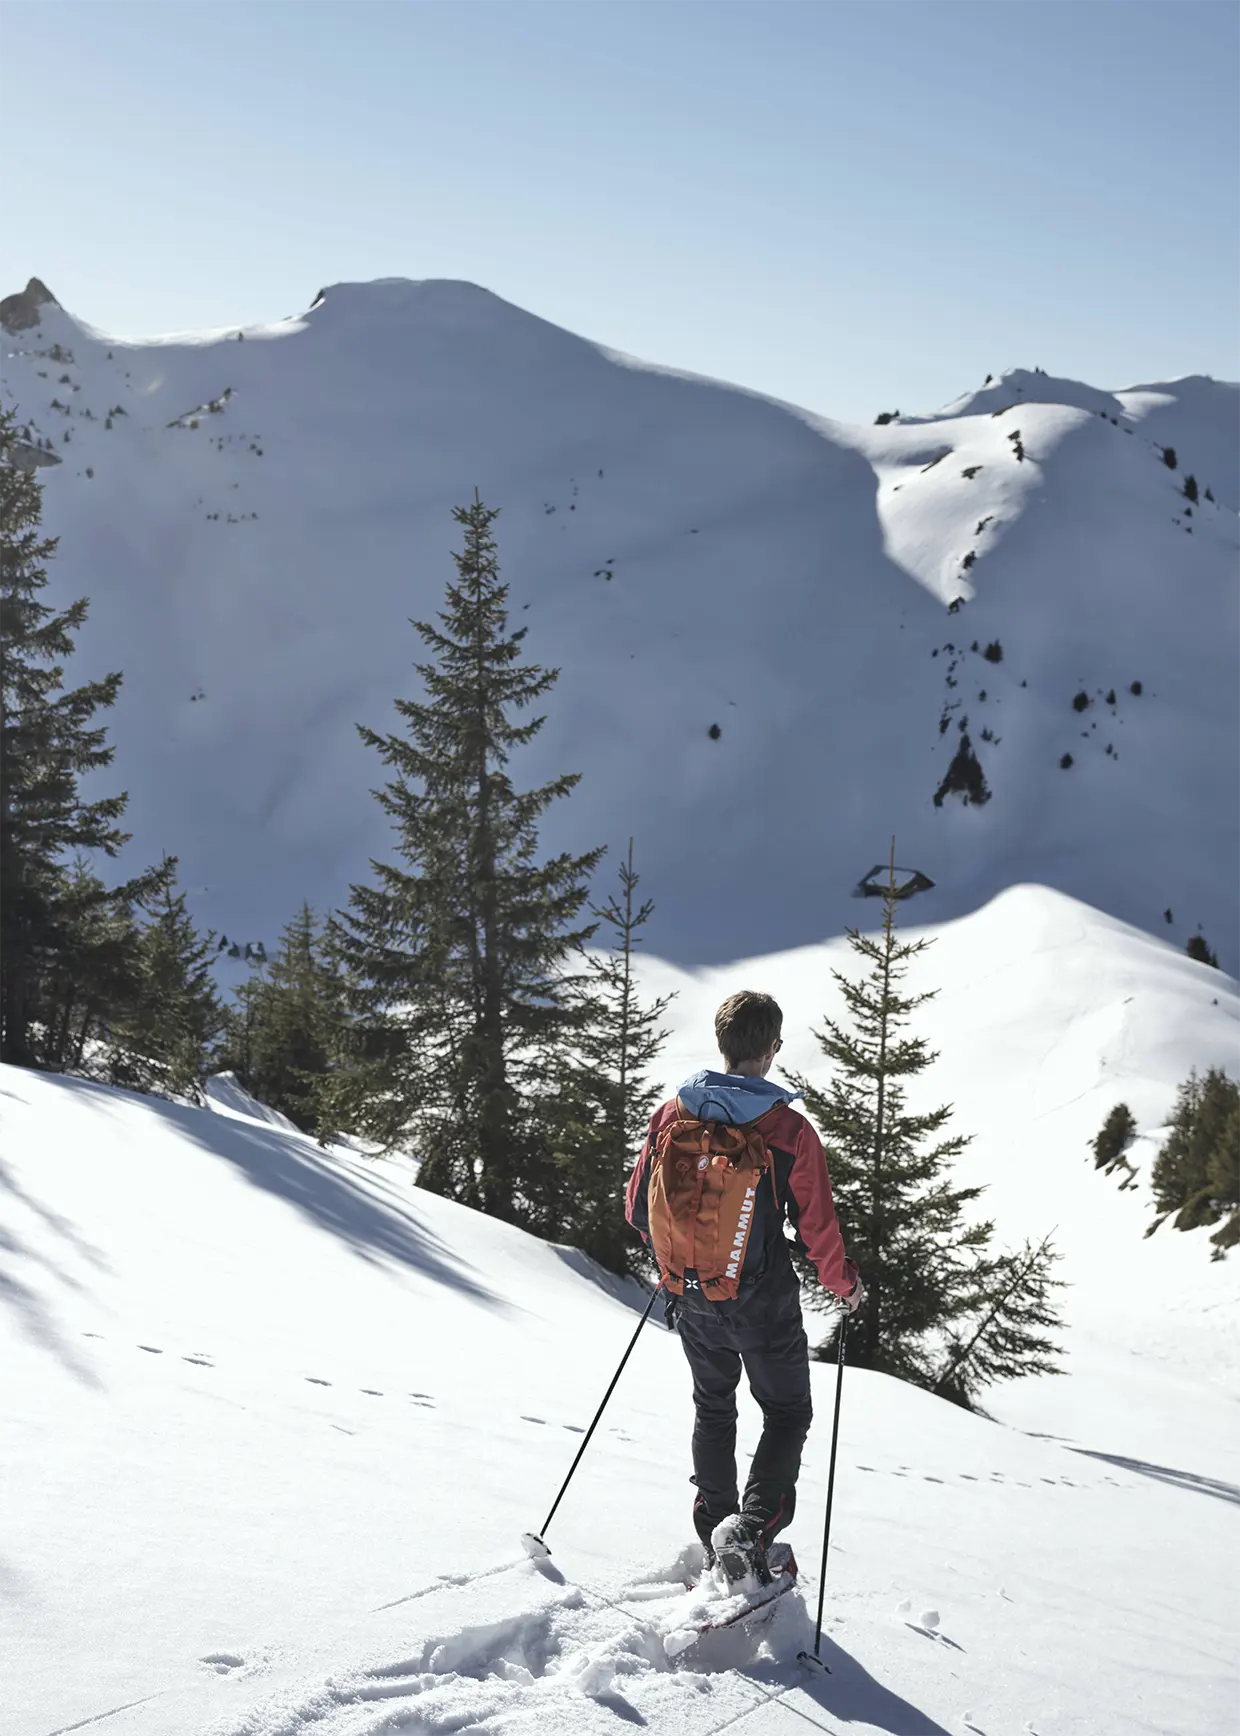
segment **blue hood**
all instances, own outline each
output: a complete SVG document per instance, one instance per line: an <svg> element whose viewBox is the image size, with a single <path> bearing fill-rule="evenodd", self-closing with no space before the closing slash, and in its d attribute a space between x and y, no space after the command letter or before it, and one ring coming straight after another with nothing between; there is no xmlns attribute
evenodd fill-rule
<svg viewBox="0 0 1240 1736"><path fill-rule="evenodd" d="M789 1103L802 1094L764 1078L702 1070L681 1085L677 1095L690 1114L701 1119L741 1125L756 1119L778 1103Z"/></svg>

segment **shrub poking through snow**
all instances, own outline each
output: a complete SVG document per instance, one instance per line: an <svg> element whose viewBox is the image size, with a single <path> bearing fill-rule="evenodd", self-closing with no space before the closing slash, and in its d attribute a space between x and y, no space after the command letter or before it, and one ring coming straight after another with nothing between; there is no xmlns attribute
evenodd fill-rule
<svg viewBox="0 0 1240 1736"><path fill-rule="evenodd" d="M1171 446L1167 446L1162 449L1162 458L1164 463L1168 468L1173 470L1178 467L1178 458L1175 448Z"/></svg>
<svg viewBox="0 0 1240 1736"><path fill-rule="evenodd" d="M988 643L984 650L983 655L986 660L996 664L1003 661L1003 651L1001 643L997 640Z"/></svg>
<svg viewBox="0 0 1240 1736"><path fill-rule="evenodd" d="M963 478L969 480L973 480L983 467L981 464L964 468L961 473Z"/></svg>
<svg viewBox="0 0 1240 1736"><path fill-rule="evenodd" d="M1077 692L1072 701L1073 709L1079 713L1085 712L1091 702L1087 693L1083 690Z"/></svg>
<svg viewBox="0 0 1240 1736"><path fill-rule="evenodd" d="M886 425L898 419L900 415L899 409L891 412L882 412L877 415L875 419L875 425Z"/></svg>
<svg viewBox="0 0 1240 1736"><path fill-rule="evenodd" d="M1129 691L1133 696L1140 696L1143 692L1143 683L1139 680L1135 680L1130 684Z"/></svg>
<svg viewBox="0 0 1240 1736"><path fill-rule="evenodd" d="M720 739L722 733L721 726L716 723L712 723L707 732L710 739L716 741Z"/></svg>
<svg viewBox="0 0 1240 1736"><path fill-rule="evenodd" d="M1218 969L1218 958L1202 934L1198 933L1190 937L1186 945L1187 956L1210 967ZM1237 1159L1240 1160L1240 1152Z"/></svg>
<svg viewBox="0 0 1240 1736"><path fill-rule="evenodd" d="M1185 477L1182 493L1191 502L1196 503L1199 498L1198 485L1195 478L1191 473Z"/></svg>
<svg viewBox="0 0 1240 1736"><path fill-rule="evenodd" d="M1062 756L1059 763L1061 769L1069 769L1074 765L1074 760L1071 753L1065 752Z"/></svg>

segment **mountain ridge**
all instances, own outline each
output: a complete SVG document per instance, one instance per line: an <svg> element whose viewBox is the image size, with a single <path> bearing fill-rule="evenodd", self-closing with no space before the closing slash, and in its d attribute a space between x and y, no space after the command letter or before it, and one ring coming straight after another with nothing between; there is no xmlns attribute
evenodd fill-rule
<svg viewBox="0 0 1240 1736"><path fill-rule="evenodd" d="M934 921L975 908L1014 880L1037 880L1180 943L1200 926L1231 969L1237 950L1235 517L1227 502L1237 389L1199 376L1106 392L1017 369L933 415L856 428L748 391L643 364L540 320L476 285L399 279L326 288L306 313L261 326L135 342L95 333L47 297L33 325L8 334L5 389L45 460L46 525L62 538L52 577L58 594L92 597L80 662L127 672L115 713L116 779L132 790L133 857L178 852L201 919L224 931L269 937L298 900L337 905L388 844L354 722L385 728L421 649L404 624L435 610L450 570L451 508L478 488L498 507L501 561L532 657L563 670L542 736L516 767L521 778L582 769L583 786L547 823L550 849L637 838L638 860L657 903L654 949L687 965L764 953L839 931L858 911L845 901L889 837L937 883L924 909ZM1187 473L1218 499L1186 499Z"/></svg>

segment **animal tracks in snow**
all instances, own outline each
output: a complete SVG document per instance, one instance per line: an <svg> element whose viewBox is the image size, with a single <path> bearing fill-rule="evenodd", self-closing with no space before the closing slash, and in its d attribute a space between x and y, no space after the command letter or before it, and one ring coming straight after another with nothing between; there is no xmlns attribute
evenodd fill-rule
<svg viewBox="0 0 1240 1736"><path fill-rule="evenodd" d="M856 1464L853 1469L866 1473L916 1479L946 1487L957 1481L979 1484L985 1482L995 1485L1010 1485L1024 1489L1034 1489L1035 1483L993 1471L983 1475L963 1472L941 1476L915 1471L909 1466L893 1467L887 1470L868 1464ZM1055 1477L1039 1476L1038 1482L1056 1488L1087 1489L1100 1486L1103 1481L1115 1487L1124 1486L1109 1478L1100 1479L1099 1484L1083 1484L1065 1476Z"/></svg>
<svg viewBox="0 0 1240 1736"><path fill-rule="evenodd" d="M216 1370L219 1366L211 1354L199 1351L176 1354L181 1362L205 1369ZM406 1395L413 1403L423 1408L437 1408L437 1402L432 1394L414 1390ZM335 1383L326 1377L302 1374L302 1382L326 1389L334 1389ZM342 1393L354 1390L365 1397L383 1398L389 1396L385 1389L362 1387L354 1389L341 1387ZM152 1356L166 1355L165 1347L151 1343L139 1342L133 1347ZM102 1343L108 1342L106 1334L83 1330L81 1337ZM570 1428L574 1425L561 1425Z"/></svg>

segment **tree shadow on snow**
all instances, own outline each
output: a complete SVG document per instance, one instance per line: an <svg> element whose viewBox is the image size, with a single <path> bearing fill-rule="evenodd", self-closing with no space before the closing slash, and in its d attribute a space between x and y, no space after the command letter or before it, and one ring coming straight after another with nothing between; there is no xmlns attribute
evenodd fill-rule
<svg viewBox="0 0 1240 1736"><path fill-rule="evenodd" d="M173 1125L177 1133L239 1170L251 1184L290 1203L315 1226L336 1237L361 1258L376 1265L388 1262L409 1268L480 1303L506 1310L511 1304L470 1272L476 1270L422 1221L412 1203L383 1176L366 1171L361 1161L329 1157L306 1137L150 1097L142 1100L149 1111ZM118 1095L108 1089L86 1087L75 1081L93 1107L109 1111Z"/></svg>
<svg viewBox="0 0 1240 1736"><path fill-rule="evenodd" d="M58 1287L80 1294L86 1287L67 1267L74 1256L99 1270L107 1270L103 1255L81 1236L74 1225L25 1191L10 1168L0 1160L0 1201L4 1201L7 1222L0 1224L0 1303L12 1311L22 1332L37 1345L55 1355L62 1365L84 1383L98 1387L99 1379L60 1332L52 1309L44 1298L17 1270L22 1261L38 1269ZM22 1240L12 1226L13 1208L27 1211L65 1244L63 1263L29 1241Z"/></svg>
<svg viewBox="0 0 1240 1736"><path fill-rule="evenodd" d="M1185 1471L1158 1465L1139 1459L1073 1446L1072 1451L1180 1488L1204 1494L1240 1506L1240 1487L1220 1480Z"/></svg>

